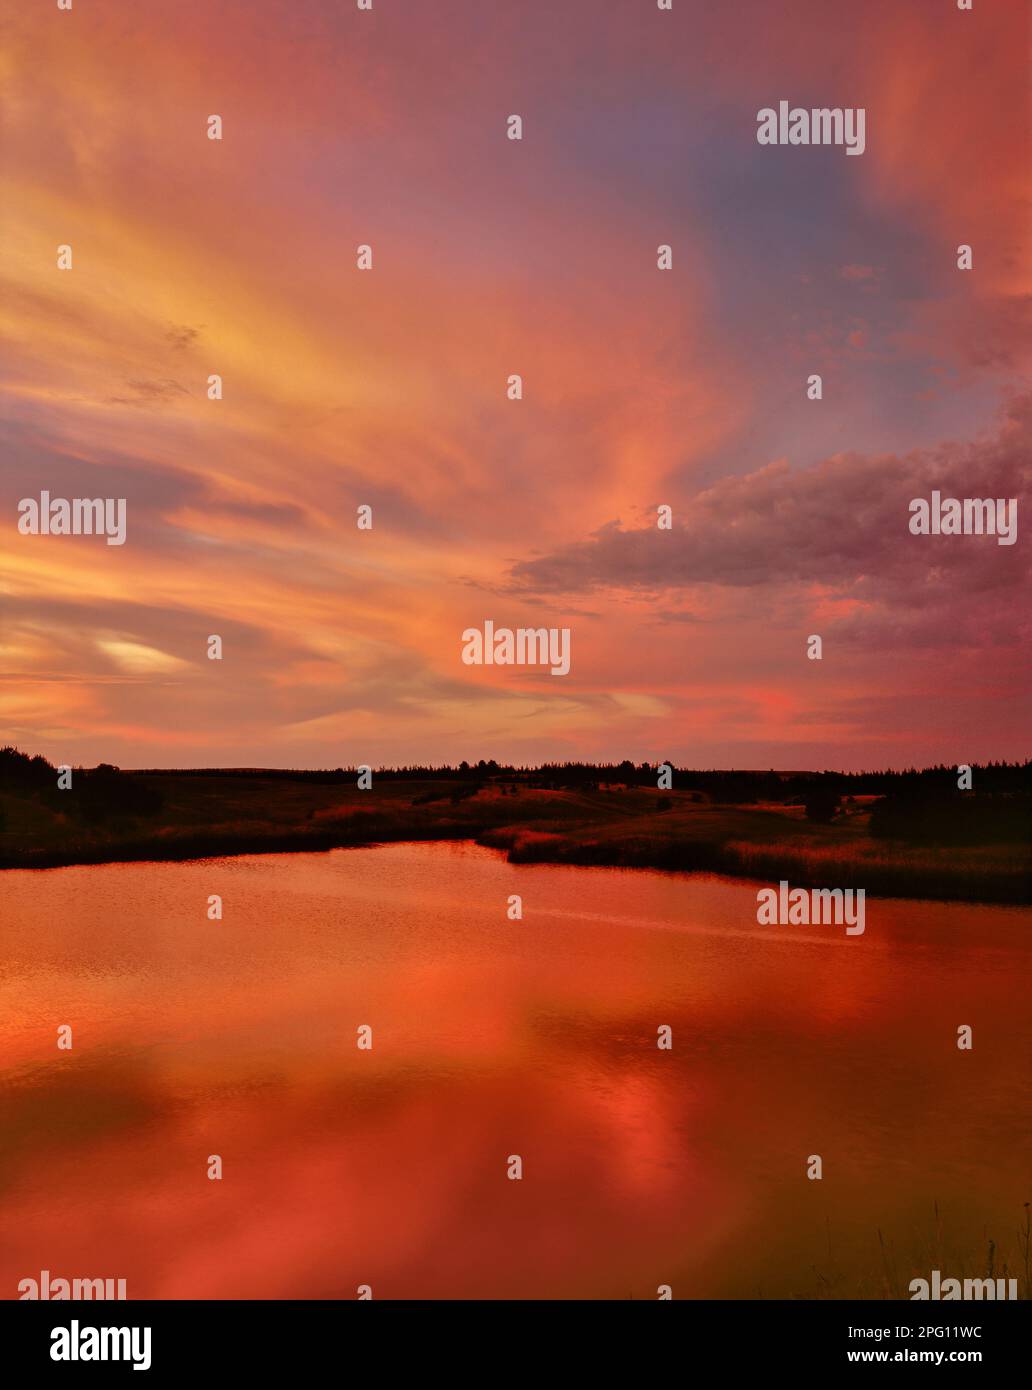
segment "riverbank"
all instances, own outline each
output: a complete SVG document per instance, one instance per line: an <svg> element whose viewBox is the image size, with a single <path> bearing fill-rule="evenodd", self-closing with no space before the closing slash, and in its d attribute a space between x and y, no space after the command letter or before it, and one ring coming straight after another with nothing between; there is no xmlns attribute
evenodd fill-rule
<svg viewBox="0 0 1032 1390"><path fill-rule="evenodd" d="M389 842L468 839L506 852L511 863L551 863L710 872L767 880L788 879L793 885L851 887L885 896L1010 903L1030 902L1030 855L1028 845L924 846L870 837L870 798L861 797L828 825L808 821L801 806L715 804L696 793L629 787L565 790L493 783L457 791L453 781L384 781L366 791L339 782L324 784L279 778L140 774L134 778L161 803L158 813L82 818L60 793L0 794L0 868L43 868L122 861L181 860L261 853L322 850Z"/></svg>

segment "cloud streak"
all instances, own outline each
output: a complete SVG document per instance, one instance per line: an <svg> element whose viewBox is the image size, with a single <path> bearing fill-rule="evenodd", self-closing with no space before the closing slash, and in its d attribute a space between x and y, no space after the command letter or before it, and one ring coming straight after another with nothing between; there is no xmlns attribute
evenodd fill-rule
<svg viewBox="0 0 1032 1390"><path fill-rule="evenodd" d="M1028 492L1029 403L1015 391L1029 360L1023 21L1017 6L985 7L975 26L933 0L872 0L828 20L825 0L694 7L541 0L487 9L477 0L359 11L314 0L183 0L171 7L96 0L73 17L22 5L8 27L0 201L0 659L0 735L61 761L310 765L471 757L654 757L787 765L1023 755L1028 746L1016 715L1028 547L908 537L907 503L935 487L961 497ZM780 98L868 109L865 155L757 146L754 113ZM572 628L570 676L462 668L459 634L489 617L501 624ZM127 544L103 554L85 538L18 537L16 502L45 488L55 496L127 498ZM809 631L830 637L818 670L801 655ZM975 271L956 271L955 246L975 245ZM525 116L525 140L504 139L509 112ZM374 272L356 271L355 247L374 245ZM824 374L824 400L805 399L809 373ZM673 507L674 530L655 531L657 504ZM208 634L224 637L224 662L205 658ZM674 246L673 271L656 271L658 244ZM74 270L56 270L60 244L74 246ZM223 115L224 141L205 138L211 113ZM373 531L355 527L360 504L374 508ZM506 397L511 373L523 376L523 400ZM223 399L207 398L211 373L223 377Z"/></svg>

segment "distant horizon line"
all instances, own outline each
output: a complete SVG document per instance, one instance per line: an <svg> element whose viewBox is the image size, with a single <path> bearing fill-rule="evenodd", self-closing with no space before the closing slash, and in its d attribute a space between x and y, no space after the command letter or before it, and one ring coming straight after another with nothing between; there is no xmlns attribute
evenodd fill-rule
<svg viewBox="0 0 1032 1390"><path fill-rule="evenodd" d="M667 765L673 772L703 776L798 777L833 775L848 778L934 774L954 775L962 769L1032 769L1032 756L967 763L941 762L907 766L869 767L849 771L833 767L692 767L667 759L620 760L603 762L571 759L530 764L502 763L493 758L447 763L354 764L316 767L250 765L222 765L167 767L128 767L103 761L94 765L53 762L41 753L29 754L10 743L0 747L0 773L5 753L15 762L40 762L53 769L64 767L85 772L108 768L139 775L207 775L334 776L355 775L366 770L374 775L429 774L528 774L582 772L607 774L655 772Z"/></svg>
<svg viewBox="0 0 1032 1390"><path fill-rule="evenodd" d="M475 763L418 763L379 765L355 764L315 767L252 765L222 765L167 767L131 767L100 763L91 768L73 764L73 769L90 770L105 766L117 766L119 771L145 775L267 774L280 775L333 775L356 774L367 766L373 775L411 773L525 774L579 770L617 773L626 769L629 760L613 763L583 761L547 762L536 764L499 763L495 760L480 760ZM1010 760L998 759L968 764L952 763L879 767L848 770L838 767L799 767L795 768L716 766L691 766L667 760L630 762L631 772L656 771L666 763L674 772L708 775L774 776L785 777L836 775L846 777L917 774L935 772L954 774L963 766L975 770L993 768L1024 768L1032 765L1032 758Z"/></svg>

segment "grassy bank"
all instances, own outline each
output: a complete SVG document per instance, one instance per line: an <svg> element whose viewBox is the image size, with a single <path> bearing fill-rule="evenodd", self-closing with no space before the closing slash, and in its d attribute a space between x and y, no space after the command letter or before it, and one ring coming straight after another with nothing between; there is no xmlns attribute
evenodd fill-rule
<svg viewBox="0 0 1032 1390"><path fill-rule="evenodd" d="M714 804L699 793L620 787L585 790L551 790L496 782L456 790L455 782L385 780L364 792L352 784L225 776L196 777L140 773L133 777L160 798L160 812L149 814L107 812L90 820L77 813L73 792L5 792L0 795L0 868L28 868L145 859L172 860L242 854L326 849L402 840L467 839L505 851L514 863L563 863L716 872L802 886L852 887L883 895L1014 903L1030 901L1030 854L1028 844L920 846L869 835L870 798L861 797L828 825L807 820L802 807L774 803L744 806Z"/></svg>

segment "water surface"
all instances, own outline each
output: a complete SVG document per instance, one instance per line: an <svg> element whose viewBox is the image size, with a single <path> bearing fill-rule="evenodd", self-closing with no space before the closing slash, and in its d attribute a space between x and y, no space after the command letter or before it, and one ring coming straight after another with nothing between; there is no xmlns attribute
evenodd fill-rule
<svg viewBox="0 0 1032 1390"><path fill-rule="evenodd" d="M1022 1274L1017 1232L1032 1192L1028 1089L1032 1060L1030 912L1023 909L869 899L863 937L824 927L758 927L755 883L642 871L507 864L500 854L466 844L434 843L192 862L107 865L0 874L0 1047L0 1296L13 1298L23 1277L126 1277L130 1298L353 1298L364 1283L380 1298L544 1297L653 1298L663 1283L678 1297L905 1297L911 1276L984 1274L991 1239L996 1263ZM208 921L208 896L223 896L224 920ZM507 920L507 899L522 894L524 920ZM806 1180L807 1157L822 1156L823 1180ZM60 1024L73 1026L73 1050L56 1049ZM956 1049L960 1024L973 1027L974 1049ZM210 1154L222 1156L224 1179L208 1180ZM372 1050L355 1047L360 1025L373 1028ZM508 1158L519 1154L524 1179L507 1179ZM662 1024L673 1030L673 1050L656 1048Z"/></svg>

